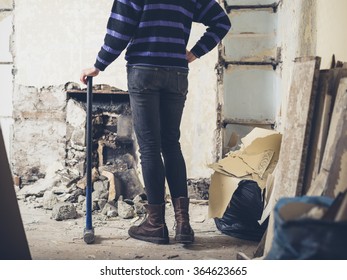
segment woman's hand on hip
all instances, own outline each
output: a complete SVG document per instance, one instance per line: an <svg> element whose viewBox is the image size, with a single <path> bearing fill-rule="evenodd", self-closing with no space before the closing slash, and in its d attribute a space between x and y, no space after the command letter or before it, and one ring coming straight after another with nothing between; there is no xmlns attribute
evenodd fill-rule
<svg viewBox="0 0 347 280"><path fill-rule="evenodd" d="M190 63L194 61L197 57L191 52L187 50L186 51L186 55L188 63Z"/></svg>

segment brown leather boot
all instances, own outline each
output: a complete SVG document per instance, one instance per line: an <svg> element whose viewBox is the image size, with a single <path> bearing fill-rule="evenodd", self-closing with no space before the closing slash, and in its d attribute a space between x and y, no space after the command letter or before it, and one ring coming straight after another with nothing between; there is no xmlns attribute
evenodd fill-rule
<svg viewBox="0 0 347 280"><path fill-rule="evenodd" d="M157 205L153 204L149 204L145 206L147 212L147 216L145 220L138 226L133 226L128 230L128 234L133 238L141 240L158 244L168 244L169 242L168 230L165 221L165 204L161 204Z"/></svg>
<svg viewBox="0 0 347 280"><path fill-rule="evenodd" d="M178 243L188 244L192 243L194 240L194 232L190 225L189 220L189 198L185 197L182 197L178 198L172 198L175 213L176 225L176 230L175 241L180 242Z"/></svg>

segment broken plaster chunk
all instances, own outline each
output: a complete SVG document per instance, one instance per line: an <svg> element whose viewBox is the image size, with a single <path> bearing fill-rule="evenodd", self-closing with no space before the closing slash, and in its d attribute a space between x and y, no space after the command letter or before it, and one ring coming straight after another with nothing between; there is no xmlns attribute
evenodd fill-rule
<svg viewBox="0 0 347 280"><path fill-rule="evenodd" d="M93 191L92 194L92 201L95 202L99 201L101 199L107 199L108 197L108 191L104 192L97 191Z"/></svg>
<svg viewBox="0 0 347 280"><path fill-rule="evenodd" d="M135 212L133 206L121 200L118 200L117 205L118 203L118 214L121 218L126 219L130 219L134 217L135 216Z"/></svg>
<svg viewBox="0 0 347 280"><path fill-rule="evenodd" d="M56 185L59 180L58 177L53 177L55 178L41 179L40 179L33 184L31 185L27 185L21 189L20 190L17 194L20 195L25 195L25 197L30 196L34 196L39 197L43 196L44 192L50 189Z"/></svg>
<svg viewBox="0 0 347 280"><path fill-rule="evenodd" d="M138 214L145 214L146 212L146 210L144 206L144 203L138 202L136 203L134 203L135 212Z"/></svg>
<svg viewBox="0 0 347 280"><path fill-rule="evenodd" d="M43 196L43 208L45 209L52 210L55 205L59 202L57 197L54 193L53 191L46 191Z"/></svg>
<svg viewBox="0 0 347 280"><path fill-rule="evenodd" d="M118 215L118 211L116 210L110 210L109 212L108 210L106 216L109 217L117 217Z"/></svg>
<svg viewBox="0 0 347 280"><path fill-rule="evenodd" d="M104 181L99 181L101 180L97 181L93 183L93 187L94 191L97 191L101 193L104 193L108 191L108 184L105 184Z"/></svg>
<svg viewBox="0 0 347 280"><path fill-rule="evenodd" d="M77 212L75 206L71 203L58 203L53 207L52 216L53 219L59 221L70 219L73 219L77 217Z"/></svg>
<svg viewBox="0 0 347 280"><path fill-rule="evenodd" d="M97 202L97 204L99 209L103 209L107 202L107 199L99 199Z"/></svg>
<svg viewBox="0 0 347 280"><path fill-rule="evenodd" d="M108 217L114 217L118 216L118 212L116 207L115 206L114 202L107 202L103 208L102 210L102 214L107 216Z"/></svg>
<svg viewBox="0 0 347 280"><path fill-rule="evenodd" d="M86 199L84 195L79 195L78 198L77 202L80 204L82 204Z"/></svg>
<svg viewBox="0 0 347 280"><path fill-rule="evenodd" d="M75 128L83 127L85 125L86 119L86 112L82 106L76 101L72 99L69 99L69 100L66 107L66 121L67 123L72 125Z"/></svg>
<svg viewBox="0 0 347 280"><path fill-rule="evenodd" d="M84 127L78 127L80 128L76 128L72 131L71 140L71 146L82 146L82 147L86 146L86 140L85 142L86 136L85 138L86 129L85 131Z"/></svg>

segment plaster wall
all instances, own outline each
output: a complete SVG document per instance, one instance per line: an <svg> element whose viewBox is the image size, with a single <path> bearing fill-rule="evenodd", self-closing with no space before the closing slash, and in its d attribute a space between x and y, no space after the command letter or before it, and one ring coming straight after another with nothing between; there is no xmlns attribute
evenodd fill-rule
<svg viewBox="0 0 347 280"><path fill-rule="evenodd" d="M32 86L37 89L50 86L60 86L70 81L79 83L79 76L82 69L93 65L97 53L102 45L112 1L106 0L95 1L89 0L76 0L72 1L66 0L53 1L37 0L15 0L15 50L14 54L15 62L15 89ZM216 107L217 77L214 70L217 59L217 48L210 53L191 65L189 93L182 122L181 136L182 148L187 161L188 177L193 178L210 176L210 171L206 165L214 161L215 149ZM94 84L108 84L124 90L127 89L126 80L125 61L123 55L94 80ZM190 42L191 46L203 33L206 28L199 26L194 26Z"/></svg>
<svg viewBox="0 0 347 280"><path fill-rule="evenodd" d="M201 58L196 60L190 65L189 82L189 90L183 116L181 131L181 143L183 152L186 160L188 176L190 178L204 178L209 177L212 171L207 165L215 161L217 156L216 145L216 133L217 111L218 102L217 101L217 74L215 69L218 59L217 47ZM188 47L191 48L196 41L202 36L205 31L205 27L194 23Z"/></svg>
<svg viewBox="0 0 347 280"><path fill-rule="evenodd" d="M12 67L12 63L13 59L10 50L10 46L11 36L13 28L12 22L13 18L12 16L13 0L0 0L0 123L4 139L7 155L8 158L10 158L10 146L11 148L10 140L12 136L12 126L13 122L12 117L12 100L13 86Z"/></svg>
<svg viewBox="0 0 347 280"><path fill-rule="evenodd" d="M322 58L322 68L329 68L331 63L332 55L335 54L337 60L347 62L347 54L346 50L347 42L347 33L344 31L347 24L346 9L347 11L347 1L343 0L317 0L317 55Z"/></svg>
<svg viewBox="0 0 347 280"><path fill-rule="evenodd" d="M293 67L294 67L294 58L302 56L309 56L316 55L316 0L282 0L279 6L278 15L278 45L281 49L281 67L280 71L281 81L279 84L279 90L282 94L277 116L277 129L283 132L284 125L283 121L286 114L287 101L291 83Z"/></svg>

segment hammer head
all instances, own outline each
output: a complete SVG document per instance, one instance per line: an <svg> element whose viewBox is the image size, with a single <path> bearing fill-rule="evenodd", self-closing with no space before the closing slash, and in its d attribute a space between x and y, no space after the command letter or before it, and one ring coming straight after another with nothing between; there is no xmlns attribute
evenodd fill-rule
<svg viewBox="0 0 347 280"><path fill-rule="evenodd" d="M92 229L86 229L85 227L84 232L83 238L85 242L85 243L90 244L94 243L95 239L94 231L93 227Z"/></svg>

